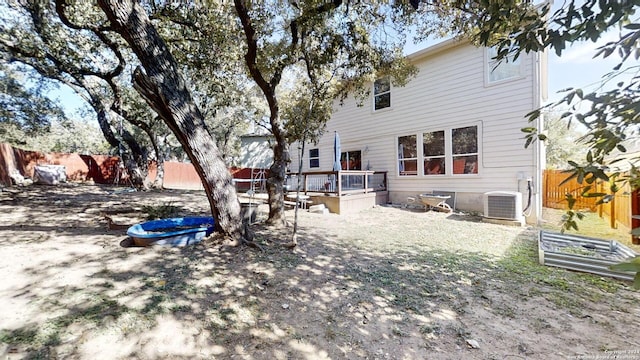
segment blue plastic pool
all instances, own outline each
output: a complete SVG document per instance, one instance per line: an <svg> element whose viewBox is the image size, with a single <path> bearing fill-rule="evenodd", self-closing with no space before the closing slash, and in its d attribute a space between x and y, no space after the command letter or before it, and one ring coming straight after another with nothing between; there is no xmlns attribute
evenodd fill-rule
<svg viewBox="0 0 640 360"><path fill-rule="evenodd" d="M197 243L214 231L214 219L211 217L182 217L180 218L175 218L154 220L134 225L127 230L127 235L134 239L135 244L140 246L155 245L185 246Z"/></svg>

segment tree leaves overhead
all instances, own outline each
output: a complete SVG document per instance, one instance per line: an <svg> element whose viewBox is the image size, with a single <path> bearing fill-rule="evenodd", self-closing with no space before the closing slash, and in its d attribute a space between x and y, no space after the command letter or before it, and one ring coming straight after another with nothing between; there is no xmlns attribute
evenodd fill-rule
<svg viewBox="0 0 640 360"><path fill-rule="evenodd" d="M20 75L12 71L8 68L4 67L0 71L0 141L7 141L18 145L26 143L25 136L33 136L40 133L48 131L52 121L64 122L66 119L65 114L58 104L46 97L41 90L43 89L36 84L30 87L25 87L26 81L19 78ZM25 135L7 137L3 136L11 128L19 129Z"/></svg>
<svg viewBox="0 0 640 360"><path fill-rule="evenodd" d="M70 87L93 108L101 130L105 138L114 150L118 148L135 186L146 187L145 180L148 165L147 150L142 147L126 126L122 126L123 120L129 120L123 107L125 102L122 97L122 89L130 85L124 77L126 61L134 59L129 52L121 48L124 43L104 32L109 25L102 11L93 4L84 2L48 1L33 1L12 2L0 5L12 17L4 17L0 23L0 53L4 62L23 65L32 69L42 77L62 83ZM140 101L139 97L128 100Z"/></svg>

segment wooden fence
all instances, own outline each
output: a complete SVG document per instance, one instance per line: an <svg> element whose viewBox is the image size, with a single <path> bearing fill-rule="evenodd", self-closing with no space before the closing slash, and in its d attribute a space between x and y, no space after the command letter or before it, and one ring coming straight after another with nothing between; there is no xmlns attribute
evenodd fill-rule
<svg viewBox="0 0 640 360"><path fill-rule="evenodd" d="M568 209L568 204L566 200L566 194L571 194L577 199L573 209L582 210L588 209L589 211L598 212L600 217L608 217L611 228L616 228L621 225L627 228L632 228L632 217L634 214L634 197L638 198L638 192L631 192L630 186L626 184L616 193L612 201L599 206L595 205L599 198L588 198L580 196L586 184L578 184L576 180L572 179L562 184L561 183L570 176L569 173L558 170L545 170L543 174L543 206L556 209ZM611 193L610 188L610 184L602 181L597 181L591 192Z"/></svg>
<svg viewBox="0 0 640 360"><path fill-rule="evenodd" d="M8 144L0 143L0 185L11 186L12 182L10 176L13 171L18 171L22 176L33 177L35 165L64 165L68 181L80 182L91 181L98 184L123 185L129 184L126 174L119 168L120 158L115 156L99 155L89 155L54 153L43 153L15 148ZM164 165L164 176L163 187L171 189L203 190L203 185L193 165L189 163L166 161ZM253 179L255 169L230 167L230 172L235 179ZM157 170L155 162L150 162L149 167L148 181L154 181Z"/></svg>

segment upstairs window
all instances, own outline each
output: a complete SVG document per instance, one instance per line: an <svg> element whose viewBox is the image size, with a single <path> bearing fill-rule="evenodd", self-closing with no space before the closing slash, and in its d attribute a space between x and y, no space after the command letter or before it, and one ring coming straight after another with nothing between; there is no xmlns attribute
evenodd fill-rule
<svg viewBox="0 0 640 360"><path fill-rule="evenodd" d="M377 80L374 83L374 110L376 111L382 109L391 107L391 92L390 94L391 87L389 78L385 77Z"/></svg>
<svg viewBox="0 0 640 360"><path fill-rule="evenodd" d="M312 168L319 168L319 149L317 148L315 149L310 149L309 152L309 167Z"/></svg>
<svg viewBox="0 0 640 360"><path fill-rule="evenodd" d="M493 83L516 78L522 77L521 56L514 60L513 56L507 56L500 61L496 60L497 53L497 49L494 47L486 49L487 79L488 83Z"/></svg>

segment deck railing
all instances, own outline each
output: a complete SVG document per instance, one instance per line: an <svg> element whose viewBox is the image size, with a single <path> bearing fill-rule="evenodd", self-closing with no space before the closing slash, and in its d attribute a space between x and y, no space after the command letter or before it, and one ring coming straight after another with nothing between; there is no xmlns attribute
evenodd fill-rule
<svg viewBox="0 0 640 360"><path fill-rule="evenodd" d="M310 192L331 193L340 196L350 194L367 193L387 190L387 172L379 171L346 170L344 171L329 171L307 172L301 173L301 182L300 191L306 193ZM298 184L298 174L294 173L289 173L286 185L291 191L295 190Z"/></svg>

